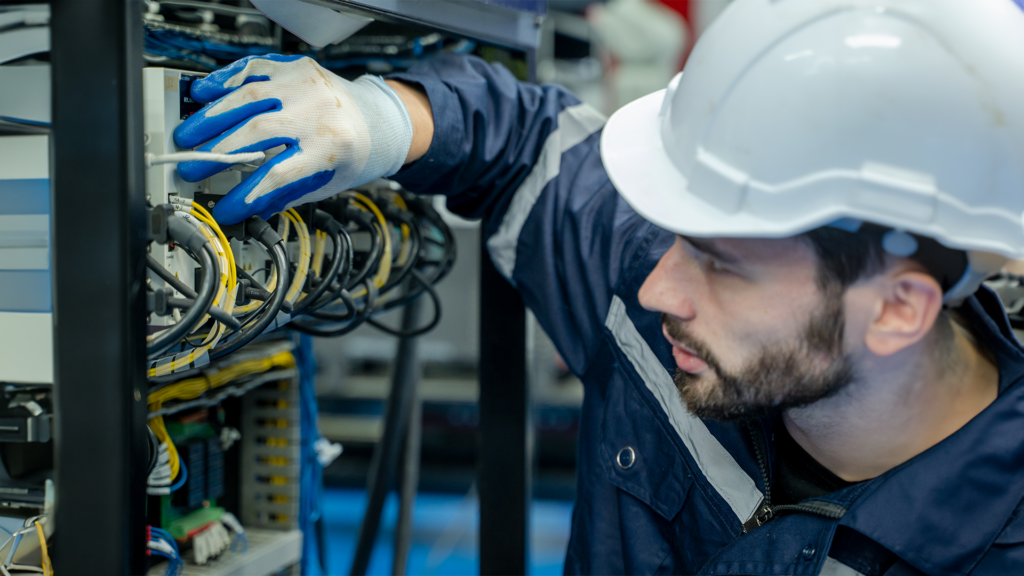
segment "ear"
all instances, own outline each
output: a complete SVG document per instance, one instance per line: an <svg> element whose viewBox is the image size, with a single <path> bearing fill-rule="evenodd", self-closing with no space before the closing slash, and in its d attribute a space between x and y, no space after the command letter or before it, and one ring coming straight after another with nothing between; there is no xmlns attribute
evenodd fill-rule
<svg viewBox="0 0 1024 576"><path fill-rule="evenodd" d="M942 288L931 275L922 272L905 270L889 275L882 275L877 287L879 299L875 307L876 312L873 320L868 324L865 336L865 344L872 353L879 356L890 356L915 344L927 336L942 308Z"/></svg>

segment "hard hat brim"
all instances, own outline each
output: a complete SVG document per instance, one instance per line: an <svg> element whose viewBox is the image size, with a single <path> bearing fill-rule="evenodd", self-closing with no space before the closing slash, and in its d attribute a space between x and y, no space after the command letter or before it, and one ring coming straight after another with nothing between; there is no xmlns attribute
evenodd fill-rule
<svg viewBox="0 0 1024 576"><path fill-rule="evenodd" d="M781 222L771 223L742 212L727 213L691 192L687 179L669 157L662 140L660 110L667 90L661 90L634 101L616 111L607 122L601 137L601 158L608 175L619 193L633 209L646 219L664 229L679 234L698 237L782 237L794 235L814 227L808 223Z"/></svg>

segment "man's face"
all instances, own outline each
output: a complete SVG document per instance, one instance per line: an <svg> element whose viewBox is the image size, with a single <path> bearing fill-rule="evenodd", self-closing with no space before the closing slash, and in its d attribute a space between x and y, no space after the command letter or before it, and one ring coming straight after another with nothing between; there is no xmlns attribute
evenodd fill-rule
<svg viewBox="0 0 1024 576"><path fill-rule="evenodd" d="M674 380L688 409L698 417L726 420L758 417L814 402L838 392L855 378L852 361L843 353L844 305L841 287L819 287L816 256L808 243L799 238L771 239L702 239L678 237L673 247L664 255L639 292L640 303L647 309L662 312L664 335L672 345L677 368Z"/></svg>

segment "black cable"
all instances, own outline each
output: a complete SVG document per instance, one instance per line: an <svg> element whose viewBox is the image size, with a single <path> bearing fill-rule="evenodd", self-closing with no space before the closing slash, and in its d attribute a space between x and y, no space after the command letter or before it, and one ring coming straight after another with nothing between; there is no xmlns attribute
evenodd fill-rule
<svg viewBox="0 0 1024 576"><path fill-rule="evenodd" d="M414 337L399 340L392 376L391 385L384 411L384 429L379 442L375 444L367 477L367 503L360 527L350 572L353 575L365 575L377 536L385 499L393 484L396 469L400 467L402 448L407 438L415 399L420 367L416 350L418 342ZM402 329L411 329L416 322L420 304L415 303L403 312Z"/></svg>
<svg viewBox="0 0 1024 576"><path fill-rule="evenodd" d="M420 283L433 302L435 311L434 316L430 323L421 328L409 331L401 330L396 330L382 324L371 318L367 320L368 324L382 331L391 335L403 338L412 338L426 333L432 330L439 324L442 315L440 299L435 289L419 271L414 269L411 272L412 277Z"/></svg>
<svg viewBox="0 0 1024 576"><path fill-rule="evenodd" d="M416 265L432 265L436 266L431 276L427 277L427 284L436 285L450 270L455 258L455 250L454 235L432 207L415 199L408 200L410 206L428 209L430 211L422 215L437 228L447 240L443 243L431 238L436 243L444 247L444 252L440 261L432 261L418 260ZM417 283L420 285L415 289L410 289L403 295L386 303L377 309L381 312L386 311L407 305L420 296L423 291L424 283ZM422 234L421 239L429 238L428 234Z"/></svg>
<svg viewBox="0 0 1024 576"><path fill-rule="evenodd" d="M354 255L352 241L347 231L343 228L339 226L338 231L343 241L345 249L346 265L339 273L337 278L330 282L330 292L322 297L320 301L313 304L306 312L307 315L324 307L339 298L341 293L345 291L345 286L352 271L354 263Z"/></svg>
<svg viewBox="0 0 1024 576"><path fill-rule="evenodd" d="M331 330L325 330L315 326L307 325L297 321L293 321L289 326L297 331L314 336L325 337L335 337L350 333L368 319L373 310L372 303L377 299L377 289L373 285L372 280L368 280L363 282L367 289L366 302L362 310L360 310L355 319L349 324L343 327Z"/></svg>
<svg viewBox="0 0 1024 576"><path fill-rule="evenodd" d="M278 280L273 299L265 303L266 307L261 315L249 325L249 323L238 333L234 339L226 342L212 350L210 354L210 359L215 360L237 350L259 336L276 317L282 306L287 291L288 277L288 261L282 240L268 248L278 272Z"/></svg>
<svg viewBox="0 0 1024 576"><path fill-rule="evenodd" d="M209 315L229 328L237 330L243 327L239 321L222 309L216 306L212 306L206 311ZM167 303L169 307L188 310L195 305L195 300L190 298L168 298Z"/></svg>
<svg viewBox="0 0 1024 576"><path fill-rule="evenodd" d="M365 280L368 274L373 271L383 255L383 243L382 236L378 233L379 223L374 222L363 228L368 231L371 237L371 246L367 254L367 258L359 272L355 276L336 283L333 287L334 293L329 297L311 307L304 315L317 318L319 313L314 313L339 298L342 290L353 288ZM354 264L354 255L352 251L353 242L347 231L342 228L341 232L349 248L349 275ZM302 329L313 329L304 325ZM321 319L332 321L330 317Z"/></svg>
<svg viewBox="0 0 1024 576"><path fill-rule="evenodd" d="M431 261L419 260L416 265L432 265L436 266L431 276L427 277L427 283L433 285L441 281L450 271L454 262L456 250L454 236L438 214L427 204L415 199L409 201L409 206L416 206L428 210L422 215L439 230L446 241L441 243L431 238L434 242L444 246L444 253L440 261ZM400 297L390 301L377 309L382 312L390 310L407 305L422 294L424 284L420 282L418 288L410 290ZM421 238L428 238L428 234L422 234Z"/></svg>
<svg viewBox="0 0 1024 576"><path fill-rule="evenodd" d="M354 318L357 308L353 299L348 291L343 289L336 296L342 300L346 307L347 311L345 315L339 315L328 312L314 311L307 314L309 316L316 319L337 323L349 321Z"/></svg>
<svg viewBox="0 0 1024 576"><path fill-rule="evenodd" d="M204 316L211 305L216 294L216 280L219 276L219 271L215 255L209 243L203 238L204 243L197 253L199 263L203 270L202 281L198 297L195 304L182 319L172 326L160 332L150 343L147 347L147 354L151 360L157 357L163 352L172 346L179 344L181 340L197 323Z"/></svg>
<svg viewBox="0 0 1024 576"><path fill-rule="evenodd" d="M340 226L332 218L329 222L333 225L326 226L331 230L324 230L331 235L333 247L333 257L329 267L319 284L308 294L294 305L293 311L290 313L293 317L303 313L312 304L318 300L330 286L333 281L337 278L345 261L344 254L343 240L339 231Z"/></svg>
<svg viewBox="0 0 1024 576"><path fill-rule="evenodd" d="M197 293L189 287L165 268L151 255L147 253L147 267L154 272L169 285L184 296L193 300L197 298Z"/></svg>
<svg viewBox="0 0 1024 576"><path fill-rule="evenodd" d="M284 302L289 280L289 265L284 243L279 234L264 220L255 215L246 220L246 229L256 241L260 243L270 256L277 271L278 280L272 299L263 303L260 307L263 311L245 322L241 331L235 333L234 337L225 340L210 352L210 360L220 358L240 348L262 334L276 317Z"/></svg>
<svg viewBox="0 0 1024 576"><path fill-rule="evenodd" d="M236 269L238 276L250 282L255 287L267 293L264 295L251 295L247 298L259 300L265 303L272 298L272 293L268 292L263 288L263 284L270 280L271 268L267 267L254 270L256 272L265 271L265 282L259 282L253 276L236 264ZM289 314L293 311L290 303L286 301L282 305L282 309ZM253 317L261 311L265 306L261 306L255 311L247 314L249 318Z"/></svg>
<svg viewBox="0 0 1024 576"><path fill-rule="evenodd" d="M371 271L376 268L383 254L383 238L382 234L387 232L380 229L378 222L372 222L367 229L371 237L371 246L368 255L367 260L355 277L351 278L345 287L350 288L355 286L362 282Z"/></svg>
<svg viewBox="0 0 1024 576"><path fill-rule="evenodd" d="M453 265L457 255L457 249L454 235L450 228L440 215L429 202L419 198L408 198L407 203L410 207L415 209L435 227L441 233L444 238L444 243L445 251L444 256L445 264L440 267L438 271L432 279L432 283L435 284L444 278L450 271ZM431 240L437 243L435 239L431 238ZM424 234L425 238L429 236Z"/></svg>
<svg viewBox="0 0 1024 576"><path fill-rule="evenodd" d="M399 270L392 273L385 284L381 289L381 293L385 293L392 288L400 284L408 275L410 271L416 266L419 254L421 243L421 236L419 228L414 221L403 214L394 212L393 216L402 224L408 227L410 235L409 239L410 247L407 258L407 262Z"/></svg>
<svg viewBox="0 0 1024 576"><path fill-rule="evenodd" d="M269 279L270 272L270 268L261 268L253 272L266 271L265 278L264 282L259 282L251 275L246 271L236 264L236 271L238 275L244 279L249 281L253 286L262 287L266 280Z"/></svg>

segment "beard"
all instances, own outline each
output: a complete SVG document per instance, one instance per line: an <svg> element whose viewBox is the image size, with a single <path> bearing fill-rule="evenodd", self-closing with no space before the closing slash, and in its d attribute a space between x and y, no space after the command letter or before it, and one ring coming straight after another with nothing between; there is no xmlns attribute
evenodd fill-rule
<svg viewBox="0 0 1024 576"><path fill-rule="evenodd" d="M841 288L831 287L824 290L822 302L805 325L796 342L764 346L751 361L737 371L726 371L704 343L689 333L682 322L663 314L662 320L668 334L679 343L689 348L708 364L709 370L697 376L677 369L674 381L689 411L698 417L722 421L747 420L772 416L788 409L807 405L836 394L855 380L854 362L842 352L845 321Z"/></svg>

